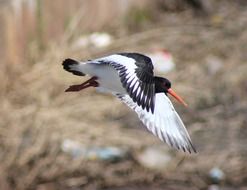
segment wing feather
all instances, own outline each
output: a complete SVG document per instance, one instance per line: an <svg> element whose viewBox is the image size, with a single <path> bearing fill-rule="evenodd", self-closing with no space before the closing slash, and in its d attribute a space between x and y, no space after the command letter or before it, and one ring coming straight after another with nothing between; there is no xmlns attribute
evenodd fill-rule
<svg viewBox="0 0 247 190"><path fill-rule="evenodd" d="M165 142L169 145L177 149L181 149L190 153L193 152L197 152L193 145L190 138L188 133L182 121L177 113L174 108L168 97L163 93L157 93L156 96L156 104L154 109L154 113L149 112L143 108L133 101L129 95L125 95L117 94L116 96L127 105L136 112L138 116L150 132L151 132L160 139Z"/></svg>
<svg viewBox="0 0 247 190"><path fill-rule="evenodd" d="M126 90L129 95L133 100L135 102L144 109L148 111L154 112L154 107L155 89L153 75L153 68L151 60L147 57L143 55L134 53L122 54L116 54L98 59L92 61L93 63L100 64L108 64L118 71L118 75L123 86ZM131 56L138 56L138 63L135 59L131 58Z"/></svg>

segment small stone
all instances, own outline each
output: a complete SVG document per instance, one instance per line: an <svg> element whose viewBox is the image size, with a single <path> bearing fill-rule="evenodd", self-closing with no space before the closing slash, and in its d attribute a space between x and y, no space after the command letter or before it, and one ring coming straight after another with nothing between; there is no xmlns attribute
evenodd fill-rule
<svg viewBox="0 0 247 190"><path fill-rule="evenodd" d="M207 61L207 68L208 72L210 75L214 75L216 74L222 69L223 65L222 60L215 56L209 56L206 61Z"/></svg>
<svg viewBox="0 0 247 190"><path fill-rule="evenodd" d="M167 73L175 69L175 64L173 60L172 54L169 51L165 50L158 50L150 54L149 55L150 59L151 58L154 65L155 70L156 70L160 73Z"/></svg>
<svg viewBox="0 0 247 190"><path fill-rule="evenodd" d="M208 188L208 190L220 190L220 189L218 185L210 185Z"/></svg>
<svg viewBox="0 0 247 190"><path fill-rule="evenodd" d="M109 46L112 42L112 38L111 35L110 35L107 33L94 33L90 35L90 40L92 44L96 47L100 48Z"/></svg>
<svg viewBox="0 0 247 190"><path fill-rule="evenodd" d="M157 170L162 170L167 169L170 164L172 160L172 156L169 154L168 149L163 146L151 146L153 147L148 147L137 156L137 159L140 164L146 168Z"/></svg>
<svg viewBox="0 0 247 190"><path fill-rule="evenodd" d="M212 181L212 182L217 184L221 182L223 179L224 181L225 176L224 172L220 169L217 167L215 167L211 169L209 173L209 176Z"/></svg>
<svg viewBox="0 0 247 190"><path fill-rule="evenodd" d="M88 160L101 160L114 162L117 161L122 160L127 157L128 153L128 151L126 148L114 147L97 147L93 146L91 147L85 146L82 144L76 141L70 139L66 139L62 142L61 147L62 151L70 155L75 159L82 158Z"/></svg>
<svg viewBox="0 0 247 190"><path fill-rule="evenodd" d="M82 48L92 47L99 48L103 48L108 46L112 43L113 39L111 35L107 33L101 33L97 32L89 35L84 35L80 37L73 43L72 48L76 50Z"/></svg>

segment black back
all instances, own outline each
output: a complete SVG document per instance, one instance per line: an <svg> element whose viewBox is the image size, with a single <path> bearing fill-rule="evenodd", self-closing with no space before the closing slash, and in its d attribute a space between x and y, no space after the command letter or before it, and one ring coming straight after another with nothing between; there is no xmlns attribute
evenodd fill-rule
<svg viewBox="0 0 247 190"><path fill-rule="evenodd" d="M125 56L134 59L137 67L135 71L136 76L139 80L139 85L141 89L141 93L137 93L137 91L133 91L134 86L131 82L127 83L128 79L126 77L127 75L125 67L121 69L120 74L121 81L126 89L128 93L133 100L135 102L144 109L148 110L146 111L152 110L150 111L154 112L155 98L155 82L153 74L153 68L152 60L148 57L144 55L137 53L119 53L119 55Z"/></svg>
<svg viewBox="0 0 247 190"><path fill-rule="evenodd" d="M121 55L131 58L135 59L136 63L134 64L138 65L136 66L148 73L152 75L153 75L153 71L154 67L153 66L152 61L149 57L139 53L119 53L117 54Z"/></svg>

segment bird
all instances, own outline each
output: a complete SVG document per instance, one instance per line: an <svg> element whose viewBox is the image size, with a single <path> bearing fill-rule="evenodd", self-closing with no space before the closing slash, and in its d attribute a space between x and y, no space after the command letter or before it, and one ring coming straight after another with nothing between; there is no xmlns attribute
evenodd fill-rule
<svg viewBox="0 0 247 190"><path fill-rule="evenodd" d="M154 67L151 58L140 53L128 52L123 53L117 53L86 61L81 61L69 58L65 59L62 64L64 70L78 76L90 76L91 78L80 84L70 86L64 92L77 92L85 89L89 87L93 87L113 95L119 99L134 111L147 129L162 141L174 148L189 153L196 153L197 151L193 144L185 126L170 100L168 96L169 95L173 96L177 101L185 106L187 106L186 102L171 88L171 82L166 78L154 76Z"/></svg>

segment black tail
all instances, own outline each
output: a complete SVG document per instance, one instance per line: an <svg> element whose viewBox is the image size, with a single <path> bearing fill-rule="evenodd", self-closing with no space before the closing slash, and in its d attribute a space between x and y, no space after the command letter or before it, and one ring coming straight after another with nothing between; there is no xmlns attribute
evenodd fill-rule
<svg viewBox="0 0 247 190"><path fill-rule="evenodd" d="M65 59L62 64L64 69L69 72L73 73L75 75L81 76L85 76L85 74L77 70L76 71L76 67L79 63L78 61L68 58L69 59Z"/></svg>

